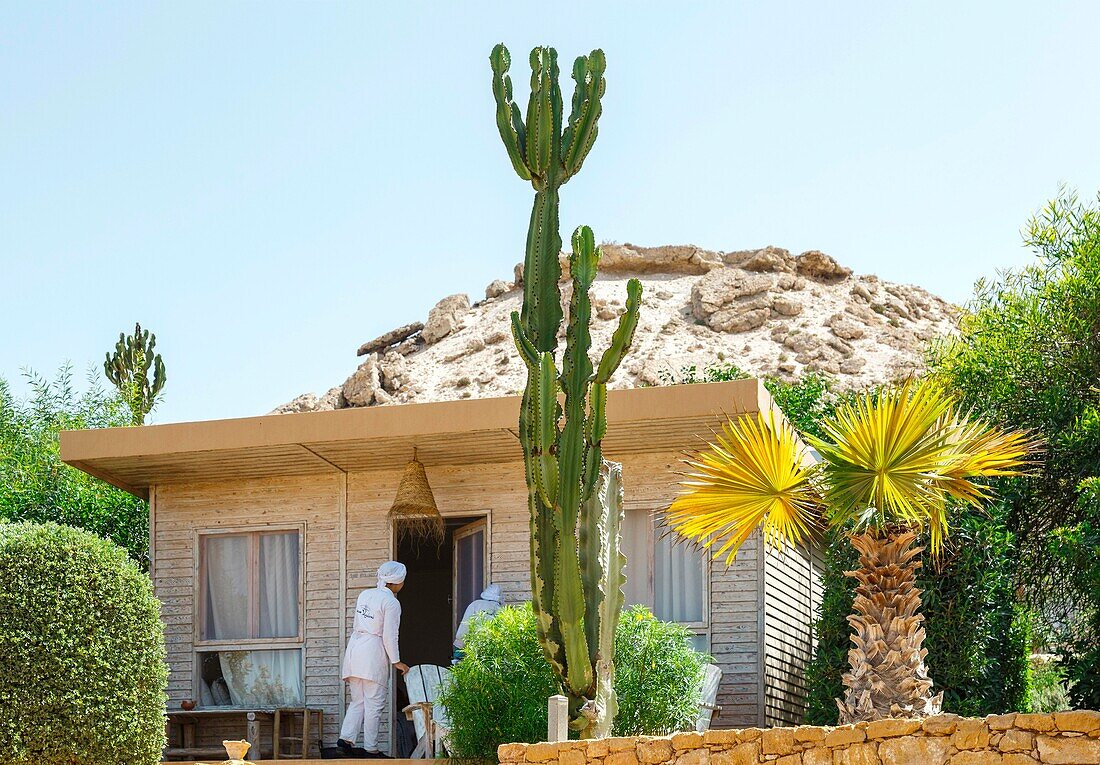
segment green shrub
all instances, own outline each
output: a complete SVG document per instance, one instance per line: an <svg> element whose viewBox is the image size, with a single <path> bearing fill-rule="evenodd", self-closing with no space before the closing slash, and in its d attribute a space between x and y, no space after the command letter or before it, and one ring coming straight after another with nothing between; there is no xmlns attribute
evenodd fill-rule
<svg viewBox="0 0 1100 765"><path fill-rule="evenodd" d="M851 629L846 617L853 613L854 591L852 580L844 576L844 571L856 569L859 555L841 532L833 529L824 541L824 563L821 580L822 592L821 610L813 628L818 642L816 651L806 670L807 696L807 709L804 722L813 725L836 725L839 715L836 700L844 695L842 676L849 666L848 657Z"/></svg>
<svg viewBox="0 0 1100 765"><path fill-rule="evenodd" d="M1030 615L1015 603L1013 576L1015 560L1012 535L1006 530L998 508L989 508L990 515L963 511L953 522L952 534L938 560L925 550L919 572L926 632L927 664L936 691L944 691L944 711L972 716L1028 710L1030 703ZM815 625L818 646L807 671L808 697L806 722L821 725L835 725L839 714L834 699L842 695L842 674L847 671L850 628L846 620L854 597L855 582L842 573L855 567L857 555L843 536L827 539L822 577L823 596L821 613Z"/></svg>
<svg viewBox="0 0 1100 765"><path fill-rule="evenodd" d="M616 634L615 660L616 666L616 689L620 709L614 725L614 735L662 735L691 728L699 715L697 691L702 678L702 668L708 659L691 648L689 631L682 625L657 620L645 607L634 607L624 612Z"/></svg>
<svg viewBox="0 0 1100 765"><path fill-rule="evenodd" d="M59 453L59 431L129 425L132 421L130 411L118 395L104 391L96 374L90 372L86 391L78 392L74 384L71 366L64 366L52 381L31 372L25 373L30 395L23 400L15 396L6 380L0 377L0 522L53 522L84 529L125 547L139 566L147 567L148 531L148 506L146 502L62 462Z"/></svg>
<svg viewBox="0 0 1100 765"><path fill-rule="evenodd" d="M1070 699L1067 690L1067 680L1065 671L1056 660L1042 660L1033 663L1029 711L1037 713L1048 713L1067 710L1071 708Z"/></svg>
<svg viewBox="0 0 1100 765"><path fill-rule="evenodd" d="M8 765L151 765L160 761L165 739L166 668L163 626L149 580L120 548L89 533L54 524L0 524L0 761Z"/></svg>
<svg viewBox="0 0 1100 765"><path fill-rule="evenodd" d="M547 729L547 697L559 692L536 638L534 617L529 604L501 609L493 618L475 620L466 638L466 658L453 669L453 680L440 698L451 722L450 753L458 758L496 760L496 749L501 743L545 741ZM614 728L615 735L660 734L691 728L698 713L697 692L706 658L691 648L685 627L657 620L642 606L625 611L616 636L616 689L619 699L619 713Z"/></svg>

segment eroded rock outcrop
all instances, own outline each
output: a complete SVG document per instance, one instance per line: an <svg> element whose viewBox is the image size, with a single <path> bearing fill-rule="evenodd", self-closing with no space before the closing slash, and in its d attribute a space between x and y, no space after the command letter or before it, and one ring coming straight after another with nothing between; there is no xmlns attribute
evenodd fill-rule
<svg viewBox="0 0 1100 765"><path fill-rule="evenodd" d="M456 330L460 325L462 318L471 308L469 297L462 293L448 296L443 299L432 308L421 332L421 336L427 344L434 344Z"/></svg>
<svg viewBox="0 0 1100 765"><path fill-rule="evenodd" d="M655 247L607 243L592 292L594 347L607 343L623 307L626 279L637 275L644 283L643 309L630 357L611 380L611 387L665 384L679 378L684 368L733 363L749 374L793 379L811 370L834 377L841 386L858 387L908 376L921 368L926 343L936 336L955 331L956 308L919 287L886 282L873 275L857 275L823 252L811 249L796 256L777 246L726 252L710 251L691 245ZM509 333L509 316L522 302L522 265L515 266L513 281L495 280L486 287L486 299L473 305L465 294L449 295L432 308L422 325L414 321L362 345L363 361L344 383L319 397L307 393L278 408L276 412L300 412L358 406L516 394L522 389L524 374ZM569 283L563 278L563 305L569 300Z"/></svg>

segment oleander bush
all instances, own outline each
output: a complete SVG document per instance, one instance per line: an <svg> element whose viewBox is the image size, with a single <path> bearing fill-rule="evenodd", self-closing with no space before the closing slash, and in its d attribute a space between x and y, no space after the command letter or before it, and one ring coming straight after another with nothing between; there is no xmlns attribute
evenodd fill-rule
<svg viewBox="0 0 1100 765"><path fill-rule="evenodd" d="M542 741L547 737L547 697L560 692L536 638L534 617L529 604L501 609L494 617L475 619L465 640L466 657L453 668L452 681L440 697L451 724L449 754L462 759L496 761L496 750L501 743ZM615 724L614 735L662 734L692 728L698 715L697 692L708 657L693 650L687 630L680 625L659 621L645 607L634 607L625 611L616 634L615 661L619 712Z"/></svg>
<svg viewBox="0 0 1100 765"><path fill-rule="evenodd" d="M152 765L160 762L165 741L166 665L163 627L150 581L121 548L90 533L51 523L0 523L0 761L8 765Z"/></svg>

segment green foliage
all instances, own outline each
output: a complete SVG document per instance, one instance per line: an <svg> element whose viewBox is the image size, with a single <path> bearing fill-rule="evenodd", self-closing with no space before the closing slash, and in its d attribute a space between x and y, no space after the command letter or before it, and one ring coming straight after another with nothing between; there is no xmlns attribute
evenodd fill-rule
<svg viewBox="0 0 1100 765"><path fill-rule="evenodd" d="M927 664L936 689L944 692L943 711L972 716L1029 710L1031 683L1029 664L1031 615L1015 603L1013 578L1015 561L1011 535L1000 518L971 511L959 512L939 558L926 549L922 556L922 612L925 616ZM808 695L807 724L836 725L839 714L834 699L842 696L842 674L847 671L850 628L848 622L857 583L842 573L857 567L857 557L840 532L826 538L822 579L823 597L820 615L814 626L819 645L807 672Z"/></svg>
<svg viewBox="0 0 1100 765"><path fill-rule="evenodd" d="M0 524L0 668L0 761L12 765L116 765L120 762L149 765L159 762L165 741L164 719L167 677L163 628L149 579L126 556L125 551L86 532L54 524Z"/></svg>
<svg viewBox="0 0 1100 765"><path fill-rule="evenodd" d="M560 282L559 188L579 171L596 138L604 88L605 55L598 49L576 59L572 70L575 87L571 114L564 124L556 50L538 46L530 53L531 85L526 122L513 99L509 51L500 43L490 55L497 127L515 172L536 189L524 262L522 311L511 314L511 326L518 351L529 372L521 406L518 436L523 451L531 521L532 598L540 642L545 656L570 700L571 725L589 735L604 735L616 713L612 641L623 602L624 558L619 549L622 500L619 470L603 460L601 444L606 430L606 386L630 347L638 319L642 286L636 278L628 281L626 308L596 368L590 359L591 287L596 277L601 251L587 225L574 230L568 275L572 283L565 346L558 369L558 337L563 323Z"/></svg>
<svg viewBox="0 0 1100 765"><path fill-rule="evenodd" d="M684 625L656 620L648 609L636 605L624 613L616 635L615 656L617 671L615 682L621 710L615 722L614 734L618 736L639 735L666 735L676 731L692 729L699 714L698 695L703 669L709 658L692 649L690 632Z"/></svg>
<svg viewBox="0 0 1100 765"><path fill-rule="evenodd" d="M855 581L843 575L845 571L856 569L859 564L857 552L847 540L840 529L833 529L823 541L824 563L821 574L822 599L820 613L814 625L814 633L818 641L816 651L806 670L807 698L806 723L814 725L835 725L838 721L838 709L836 699L843 698L845 692L842 677L849 665L847 652L851 645L851 628L846 618L853 613Z"/></svg>
<svg viewBox="0 0 1100 765"><path fill-rule="evenodd" d="M1029 711L1037 713L1048 713L1067 710L1071 708L1067 687L1067 679L1064 669L1053 660L1036 664L1032 670L1032 681L1030 695Z"/></svg>
<svg viewBox="0 0 1100 765"><path fill-rule="evenodd" d="M1017 536L1020 560L1018 581L1035 610L1053 624L1067 625L1055 648L1067 653L1067 675L1077 681L1070 690L1076 705L1096 708L1100 703L1100 654L1100 559L1100 508L1095 489L1100 463L1100 204L1087 205L1065 190L1027 224L1024 242L1038 255L1036 264L977 284L974 299L963 318L960 334L935 346L930 359L936 373L962 393L966 403L994 422L1033 429L1047 444L1031 476L997 482L1007 504L1007 526Z"/></svg>
<svg viewBox="0 0 1100 765"><path fill-rule="evenodd" d="M147 330L142 330L140 324L135 324L134 334L129 336L121 332L113 354L107 352L104 367L106 377L118 390L131 411L133 425L143 425L146 416L155 406L166 381L165 367L161 355L155 352L156 337ZM149 369L153 369L153 380L149 379Z"/></svg>
<svg viewBox="0 0 1100 765"><path fill-rule="evenodd" d="M466 658L453 668L453 680L440 698L451 722L450 753L460 758L495 760L497 747L503 743L545 741L547 726L547 697L559 692L559 686L540 649L533 612L529 604L501 609L493 618L476 618L466 638ZM620 707L613 731L615 735L661 734L692 728L698 713L697 696L706 657L692 650L687 630L683 626L656 620L648 610L637 606L624 612L615 637L616 688Z"/></svg>
<svg viewBox="0 0 1100 765"><path fill-rule="evenodd" d="M986 513L962 512L955 514L950 538L938 559L926 551L922 559L923 610L926 620L929 671L937 689L944 690L944 710L973 715L1027 709L1029 688L1030 616L1015 605L1015 563L1014 538L1005 525L1001 507L994 507ZM847 671L851 629L846 618L852 613L855 581L843 574L858 567L858 556L839 529L823 539L822 606L814 627L819 646L807 670L807 724L835 725L839 716L835 700L843 696L842 674ZM830 379L812 372L793 382L769 379L764 382L776 403L800 432L825 438L821 425L852 392L838 391ZM703 368L687 367L676 377L666 376L665 382L715 382L748 377L739 368L729 363Z"/></svg>
<svg viewBox="0 0 1100 765"><path fill-rule="evenodd" d="M919 579L926 622L929 672L937 688L944 691L943 710L969 716L1028 710L1030 674L1030 615L1015 604L1013 539L1001 519L966 511L960 514L940 557L924 554L922 575Z"/></svg>
<svg viewBox="0 0 1100 765"><path fill-rule="evenodd" d="M32 394L25 400L16 399L6 381L0 378L0 521L51 521L84 529L124 547L138 564L145 567L148 542L148 510L145 502L65 464L59 459L59 430L117 426L130 424L130 412L119 396L106 393L92 373L87 391L79 394L74 388L71 367L65 366L51 382L29 372L27 376Z"/></svg>
<svg viewBox="0 0 1100 765"><path fill-rule="evenodd" d="M504 607L492 619L474 618L465 639L465 658L452 668L452 681L444 690L440 699L450 721L449 753L457 757L495 760L497 745L510 742L534 742L544 740L547 732L547 698L559 692L559 686L536 637L534 614L529 605Z"/></svg>

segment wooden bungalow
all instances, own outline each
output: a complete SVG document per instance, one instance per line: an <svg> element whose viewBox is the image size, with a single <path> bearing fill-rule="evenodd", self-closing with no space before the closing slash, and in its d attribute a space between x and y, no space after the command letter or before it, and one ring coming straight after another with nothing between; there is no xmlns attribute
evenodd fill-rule
<svg viewBox="0 0 1100 765"><path fill-rule="evenodd" d="M69 464L149 501L151 573L166 623L171 711L196 706L197 747L243 731L233 711L257 710L253 727L273 718L266 710L307 706L320 710L325 742L335 741L346 698L339 668L356 595L374 584L377 565L391 557L408 563L409 576L402 594L401 658L409 664L448 664L454 628L466 605L490 580L503 586L506 604L529 598L528 510L516 430L518 397L379 407L62 433L62 458ZM660 618L688 624L699 648L710 652L722 670L720 727L800 723L804 700L803 670L813 651L812 621L820 596L815 557L808 550L764 551L757 536L748 543L730 568L660 534L652 517L674 498L680 461L719 425L722 418L765 410L773 405L761 382L745 381L612 391L607 406L609 425L604 453L623 464L627 518L624 540L629 560L629 601L649 605ZM416 448L447 526L443 545L399 542L386 518L403 470ZM395 754L405 754L394 727L402 701L400 684L394 684L392 719L384 722L385 740ZM271 751L271 727L263 726L260 750Z"/></svg>

